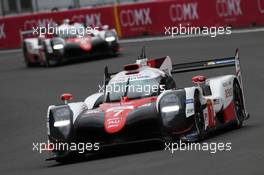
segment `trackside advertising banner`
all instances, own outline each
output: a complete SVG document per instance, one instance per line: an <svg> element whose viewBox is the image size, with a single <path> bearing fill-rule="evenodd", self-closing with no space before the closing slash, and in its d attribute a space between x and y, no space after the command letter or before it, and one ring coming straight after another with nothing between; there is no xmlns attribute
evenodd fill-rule
<svg viewBox="0 0 264 175"><path fill-rule="evenodd" d="M8 17L0 19L0 48L17 48L21 46L20 31L33 30L33 27L46 27L48 30L48 27L55 23L62 23L63 19L67 18L73 21L85 23L87 26L96 27L100 27L105 24L108 24L111 28L115 26L114 21L114 17L113 8L109 6L110 7L99 8L85 9L65 11L63 12L43 13L26 15L13 17Z"/></svg>
<svg viewBox="0 0 264 175"><path fill-rule="evenodd" d="M132 37L144 35L164 35L165 27L182 25L183 26L206 27L215 26L231 26L235 28L244 27L248 27L252 25L264 25L264 0L212 0L208 1L202 0L159 0L159 1L108 6L97 8L86 8L75 10L56 12L43 13L23 15L22 16L4 17L0 19L0 49L13 48L18 48L21 46L20 31L31 30L35 27L42 26L48 27L48 24L59 23L66 18L76 22L82 22L91 27L100 27L104 25L108 25L116 29L120 37Z"/></svg>

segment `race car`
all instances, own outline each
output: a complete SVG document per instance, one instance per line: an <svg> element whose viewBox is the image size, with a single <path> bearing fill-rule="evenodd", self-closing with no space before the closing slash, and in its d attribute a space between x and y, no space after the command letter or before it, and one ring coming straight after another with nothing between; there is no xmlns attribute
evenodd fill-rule
<svg viewBox="0 0 264 175"><path fill-rule="evenodd" d="M33 31L25 31L21 32L22 47L24 58L25 63L28 67L32 66L37 65L53 66L58 64L65 60L81 58L89 58L92 56L98 55L117 56L119 52L119 48L118 37L115 29L111 29L107 26L103 26L102 30L89 28L91 29L87 30L81 23L73 23L65 22L65 23L57 27L54 34L40 34L36 37L37 36L32 36Z"/></svg>
<svg viewBox="0 0 264 175"><path fill-rule="evenodd" d="M109 73L107 67L105 68L103 92L99 92L87 97L83 102L68 102L74 97L69 93L62 94L61 98L65 104L59 105L53 105L49 106L47 114L47 123L49 143L55 144L60 143L100 143L100 147L141 142L145 141L156 140L162 141L183 140L189 142L195 142L203 139L211 132L227 126L242 127L243 123L249 116L245 106L245 101L240 68L238 49L234 57L215 59L210 60L172 65L170 57L168 56L156 59L147 59L143 51L140 58L133 64L125 65L123 70L117 73ZM235 72L233 74L207 78L202 75L197 75L192 78L193 86L182 88L177 87L172 75L183 72L224 67L230 66L235 67ZM60 161L67 160L73 152L68 150L60 150L52 149L52 156L47 160L55 160Z"/></svg>

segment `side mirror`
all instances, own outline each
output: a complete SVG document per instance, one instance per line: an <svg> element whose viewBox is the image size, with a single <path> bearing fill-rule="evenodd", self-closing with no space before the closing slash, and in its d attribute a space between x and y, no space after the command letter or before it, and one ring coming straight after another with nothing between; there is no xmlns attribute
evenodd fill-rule
<svg viewBox="0 0 264 175"><path fill-rule="evenodd" d="M104 30L108 30L109 28L109 26L107 25L103 25L102 28Z"/></svg>
<svg viewBox="0 0 264 175"><path fill-rule="evenodd" d="M66 104L68 104L68 101L73 99L73 95L69 93L65 93L63 94L62 94L60 98L61 98L62 101Z"/></svg>
<svg viewBox="0 0 264 175"><path fill-rule="evenodd" d="M205 82L207 78L206 77L201 75L196 75L198 76L194 76L192 79L192 82L198 85L199 87L199 85L204 83Z"/></svg>

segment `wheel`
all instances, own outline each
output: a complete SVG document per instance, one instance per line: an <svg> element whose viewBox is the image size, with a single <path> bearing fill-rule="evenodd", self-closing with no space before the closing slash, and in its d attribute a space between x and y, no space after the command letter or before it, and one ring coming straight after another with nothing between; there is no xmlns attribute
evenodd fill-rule
<svg viewBox="0 0 264 175"><path fill-rule="evenodd" d="M29 61L27 47L26 48L26 43L23 43L23 47L22 45L23 49L22 47L23 51L24 61L27 67L31 67L35 65Z"/></svg>
<svg viewBox="0 0 264 175"><path fill-rule="evenodd" d="M205 121L204 119L203 110L200 102L199 93L200 92L196 91L194 97L194 108L195 112L194 119L194 130L196 131L198 139L201 140L205 137Z"/></svg>
<svg viewBox="0 0 264 175"><path fill-rule="evenodd" d="M44 65L47 67L51 67L55 66L59 64L59 61L53 60L52 61L51 56L47 51L47 47L45 43L43 43L44 47L43 45L44 49Z"/></svg>
<svg viewBox="0 0 264 175"><path fill-rule="evenodd" d="M243 124L243 122L245 118L245 113L243 99L242 92L237 81L235 81L233 87L233 100L235 109L236 119L236 126L239 128L241 128Z"/></svg>
<svg viewBox="0 0 264 175"><path fill-rule="evenodd" d="M112 57L116 57L119 56L119 47L118 43L116 43L112 45L111 50L109 55Z"/></svg>

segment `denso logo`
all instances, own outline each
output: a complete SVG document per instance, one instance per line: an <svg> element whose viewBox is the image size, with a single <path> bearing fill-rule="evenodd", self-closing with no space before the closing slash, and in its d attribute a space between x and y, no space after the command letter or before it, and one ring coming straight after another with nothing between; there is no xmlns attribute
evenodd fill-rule
<svg viewBox="0 0 264 175"><path fill-rule="evenodd" d="M264 11L264 0L258 0L258 6L260 13L262 13L263 15Z"/></svg>
<svg viewBox="0 0 264 175"><path fill-rule="evenodd" d="M217 0L216 3L216 11L219 17L220 17L237 16L242 15L241 4L241 0Z"/></svg>
<svg viewBox="0 0 264 175"><path fill-rule="evenodd" d="M101 19L101 14L99 13L91 13L93 14L81 15L75 15L72 17L72 21L77 22L83 23L85 21L86 26L96 27L94 26L98 27L102 26Z"/></svg>
<svg viewBox="0 0 264 175"><path fill-rule="evenodd" d="M5 24L3 23L4 24L0 24L0 39L5 39L6 37L5 28Z"/></svg>
<svg viewBox="0 0 264 175"><path fill-rule="evenodd" d="M26 20L24 23L24 30L32 30L34 26L35 27L44 27L48 26L49 23L50 25L55 23L52 18L48 18L50 19L42 19L36 20L32 19L30 20Z"/></svg>
<svg viewBox="0 0 264 175"><path fill-rule="evenodd" d="M122 26L125 27L129 27L143 25L147 25L152 24L152 21L150 15L150 8L145 8L141 9L127 10L122 10L120 13L120 21Z"/></svg>
<svg viewBox="0 0 264 175"><path fill-rule="evenodd" d="M173 22L179 21L194 20L199 19L198 10L198 3L196 2L192 3L176 4L172 4L169 9L170 17Z"/></svg>

